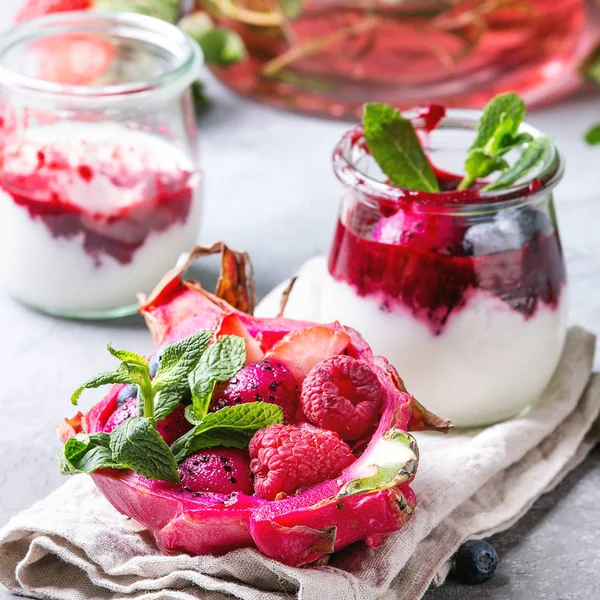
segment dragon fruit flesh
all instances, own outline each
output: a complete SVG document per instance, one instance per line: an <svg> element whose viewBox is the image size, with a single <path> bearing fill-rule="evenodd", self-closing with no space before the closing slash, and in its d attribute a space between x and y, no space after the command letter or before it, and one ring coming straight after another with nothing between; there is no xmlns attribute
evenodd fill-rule
<svg viewBox="0 0 600 600"><path fill-rule="evenodd" d="M218 458L219 452L232 451L218 448L190 455L180 464L181 484L149 480L129 470L102 469L90 474L96 485L117 510L141 523L151 531L162 552L218 555L239 548L254 547L267 556L289 565L297 566L310 563L359 540L373 547L380 545L390 533L401 528L410 517L416 505L416 499L409 485L416 472L418 455L415 439L406 431L429 429L447 431L452 424L426 411L407 391L396 372L384 358L375 356L358 332L336 323L326 326L280 318L262 319L253 317L254 296L248 257L218 244L209 249L197 247L165 277L140 309L153 333L155 347L182 339L203 328L246 338L247 363L266 359L283 363L295 376L299 387L310 370L322 361L339 354L347 355L369 367L376 374L381 390L378 421L363 438L351 443L356 459L345 460L342 471L334 478L268 500L251 493L246 453L235 449L227 465L240 471L242 481L228 486L224 478L230 471L217 472L212 479L194 470ZM222 252L222 273L215 295L205 292L197 282L183 280L182 275L192 260L218 251ZM114 385L108 395L81 418L81 430L91 433L103 431L113 418L121 385ZM315 425L298 421L295 425L315 432ZM78 421L69 421L69 429L77 428Z"/></svg>

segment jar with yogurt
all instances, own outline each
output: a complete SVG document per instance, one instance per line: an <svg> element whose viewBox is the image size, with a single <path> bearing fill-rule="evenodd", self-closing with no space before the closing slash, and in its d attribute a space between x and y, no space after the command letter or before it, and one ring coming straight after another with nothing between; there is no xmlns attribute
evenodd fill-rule
<svg viewBox="0 0 600 600"><path fill-rule="evenodd" d="M201 204L199 189L201 176L197 160L196 125L190 86L197 78L203 61L198 45L173 25L142 15L80 12L57 14L21 24L0 39L0 279L6 292L34 308L56 315L80 318L120 317L137 309L136 294L149 292L160 278L196 240Z"/></svg>
<svg viewBox="0 0 600 600"><path fill-rule="evenodd" d="M398 370L409 391L433 412L449 418L458 426L486 425L516 415L539 398L555 370L562 351L567 325L566 271L558 232L552 191L561 178L563 169L561 154L552 146L528 180L507 189L492 192L452 191L430 194L391 187L366 149L360 128L345 135L334 153L334 170L346 188L321 294L319 318L324 321L338 320L361 331L376 352L386 357ZM455 190L467 151L480 114L474 111L449 111L433 131L426 131L427 120L413 115L425 148L436 171L441 189ZM525 124L520 129L536 137L541 133Z"/></svg>

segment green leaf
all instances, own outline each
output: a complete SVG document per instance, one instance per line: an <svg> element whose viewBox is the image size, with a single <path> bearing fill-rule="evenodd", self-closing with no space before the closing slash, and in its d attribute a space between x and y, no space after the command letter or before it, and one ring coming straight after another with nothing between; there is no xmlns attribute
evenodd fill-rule
<svg viewBox="0 0 600 600"><path fill-rule="evenodd" d="M110 447L114 461L124 465L139 474L149 479L160 480L179 483L179 477L176 460L171 451L156 429L153 420L143 417L136 417L128 420L117 427L111 434Z"/></svg>
<svg viewBox="0 0 600 600"><path fill-rule="evenodd" d="M362 467L365 471L365 476L353 480L345 484L338 494L338 497L342 497L385 489L396 486L410 479L415 474L418 462L418 448L414 439L410 434L392 427L375 445L369 454L369 459Z"/></svg>
<svg viewBox="0 0 600 600"><path fill-rule="evenodd" d="M202 49L206 63L222 66L227 66L238 62L245 58L247 53L243 40L236 32L223 28L214 28L194 38Z"/></svg>
<svg viewBox="0 0 600 600"><path fill-rule="evenodd" d="M208 414L190 431L172 445L172 450L179 462L192 453L199 450L222 445L229 447L243 448L247 447L253 435L258 431L270 425L283 422L283 411L278 405L261 402L253 402L224 408L218 411Z"/></svg>
<svg viewBox="0 0 600 600"><path fill-rule="evenodd" d="M62 475L70 475L80 473L90 473L96 470L110 467L113 468L123 468L122 465L116 464L113 460L112 453L109 447L110 435L105 433L97 433L95 434L79 434L73 438L67 440L59 456L59 470Z"/></svg>
<svg viewBox="0 0 600 600"><path fill-rule="evenodd" d="M206 63L226 66L237 62L245 58L247 53L244 43L240 36L234 31L220 27L216 27L209 15L202 11L198 11L184 17L179 23L180 27L198 43L203 52Z"/></svg>
<svg viewBox="0 0 600 600"><path fill-rule="evenodd" d="M501 157L487 154L483 149L476 149L469 152L465 165L465 169L472 179L482 178L497 170L501 170L509 166L507 162Z"/></svg>
<svg viewBox="0 0 600 600"><path fill-rule="evenodd" d="M468 189L476 179L485 177L498 170L502 171L509 168L509 164L501 158L504 154L529 142L534 138L526 132L518 133L525 114L525 103L513 91L495 96L483 111L477 126L476 136L470 147L465 164L465 176L459 184L457 189L461 190Z"/></svg>
<svg viewBox="0 0 600 600"><path fill-rule="evenodd" d="M597 123L588 130L585 135L585 140L588 144L593 145L600 144L600 123Z"/></svg>
<svg viewBox="0 0 600 600"><path fill-rule="evenodd" d="M514 165L503 171L498 179L484 187L482 191L488 191L495 190L513 185L542 161L544 157L552 146L552 138L549 136L542 136L535 139L528 145Z"/></svg>
<svg viewBox="0 0 600 600"><path fill-rule="evenodd" d="M486 147L495 136L508 134L514 136L517 132L523 120L526 108L524 102L518 95L513 92L502 93L493 98L484 109L477 127L476 137L469 150ZM507 130L506 126L508 123L510 127Z"/></svg>
<svg viewBox="0 0 600 600"><path fill-rule="evenodd" d="M107 348L110 354L121 361L126 363L132 366L137 366L143 368L149 368L148 361L143 357L131 351L121 350L114 349L111 344L107 344Z"/></svg>
<svg viewBox="0 0 600 600"><path fill-rule="evenodd" d="M245 364L246 356L246 343L243 338L235 336L223 336L214 343L202 356L197 366L189 375L189 382L192 393L192 400L193 414L197 420L201 420L207 413L214 388L217 382L225 382L232 378Z"/></svg>
<svg viewBox="0 0 600 600"><path fill-rule="evenodd" d="M161 390L154 398L154 419L157 421L164 419L170 415L177 407L181 402L188 389L187 379L184 384Z"/></svg>
<svg viewBox="0 0 600 600"><path fill-rule="evenodd" d="M370 152L382 170L388 177L393 185L408 189L430 192L439 192L439 186L432 168L422 148L412 124L402 116L400 112L387 105L376 103L365 104L363 121L364 135Z"/></svg>
<svg viewBox="0 0 600 600"><path fill-rule="evenodd" d="M71 403L76 405L84 389L91 389L100 387L109 384L140 384L137 378L125 368L119 367L117 370L98 374L90 379L81 386L75 390L71 397Z"/></svg>
<svg viewBox="0 0 600 600"><path fill-rule="evenodd" d="M163 353L157 373L152 383L155 391L160 391L166 388L179 385L183 382L187 385L187 380L188 376L197 365L201 357L206 350L211 340L213 333L209 330L201 330L178 342L173 343L166 347Z"/></svg>

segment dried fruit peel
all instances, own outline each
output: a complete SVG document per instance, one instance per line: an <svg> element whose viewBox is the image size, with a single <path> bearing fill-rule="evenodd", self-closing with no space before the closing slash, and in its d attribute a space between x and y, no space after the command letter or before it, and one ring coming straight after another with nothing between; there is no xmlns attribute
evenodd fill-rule
<svg viewBox="0 0 600 600"><path fill-rule="evenodd" d="M255 547L267 556L293 566L307 564L361 539L373 547L382 544L389 534L401 528L410 517L417 502L409 485L417 470L418 454L416 443L407 431L413 423L419 429L431 427L440 430L448 430L450 423L425 411L404 388L398 375L385 359L373 355L368 345L356 331L333 322L328 328L349 335L352 355L370 366L377 375L383 390L381 417L377 428L360 457L334 480L325 481L286 499L271 501L239 493L230 496L208 493L194 495L173 484L148 480L130 471L103 470L91 474L96 485L119 511L143 524L153 533L160 548L167 553L220 554L242 547ZM181 339L201 328L217 329L234 316L266 352L287 334L314 325L309 323L284 319L260 319L243 312L204 290L197 283L183 280L182 275L191 261L206 250L196 248L165 277L141 309L153 333L156 346ZM114 410L120 386L114 386L108 395L87 414L82 423L84 431L101 431ZM231 254L240 264L232 271L236 275L244 271L245 255Z"/></svg>

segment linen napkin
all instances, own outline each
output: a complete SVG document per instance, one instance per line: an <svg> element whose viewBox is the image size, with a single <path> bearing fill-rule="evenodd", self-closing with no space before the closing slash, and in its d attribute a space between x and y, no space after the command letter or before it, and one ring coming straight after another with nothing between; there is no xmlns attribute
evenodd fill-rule
<svg viewBox="0 0 600 600"><path fill-rule="evenodd" d="M591 375L596 338L578 326L569 330L561 362L540 403L525 415L485 429L453 432L449 434L417 433L422 460L413 487L419 502L414 516L402 530L391 535L385 546L371 550L360 542L333 556L328 565L309 568L292 568L266 558L253 549L238 550L221 557L161 556L148 532L113 509L85 475L75 477L45 499L12 519L0 532L0 581L14 592L36 598L74 600L136 599L221 600L236 598L247 600L419 600L431 583L440 584L449 572L451 556L465 539L484 537L511 526L540 495L554 486L583 459L600 437L597 420L600 409L600 375Z"/></svg>

